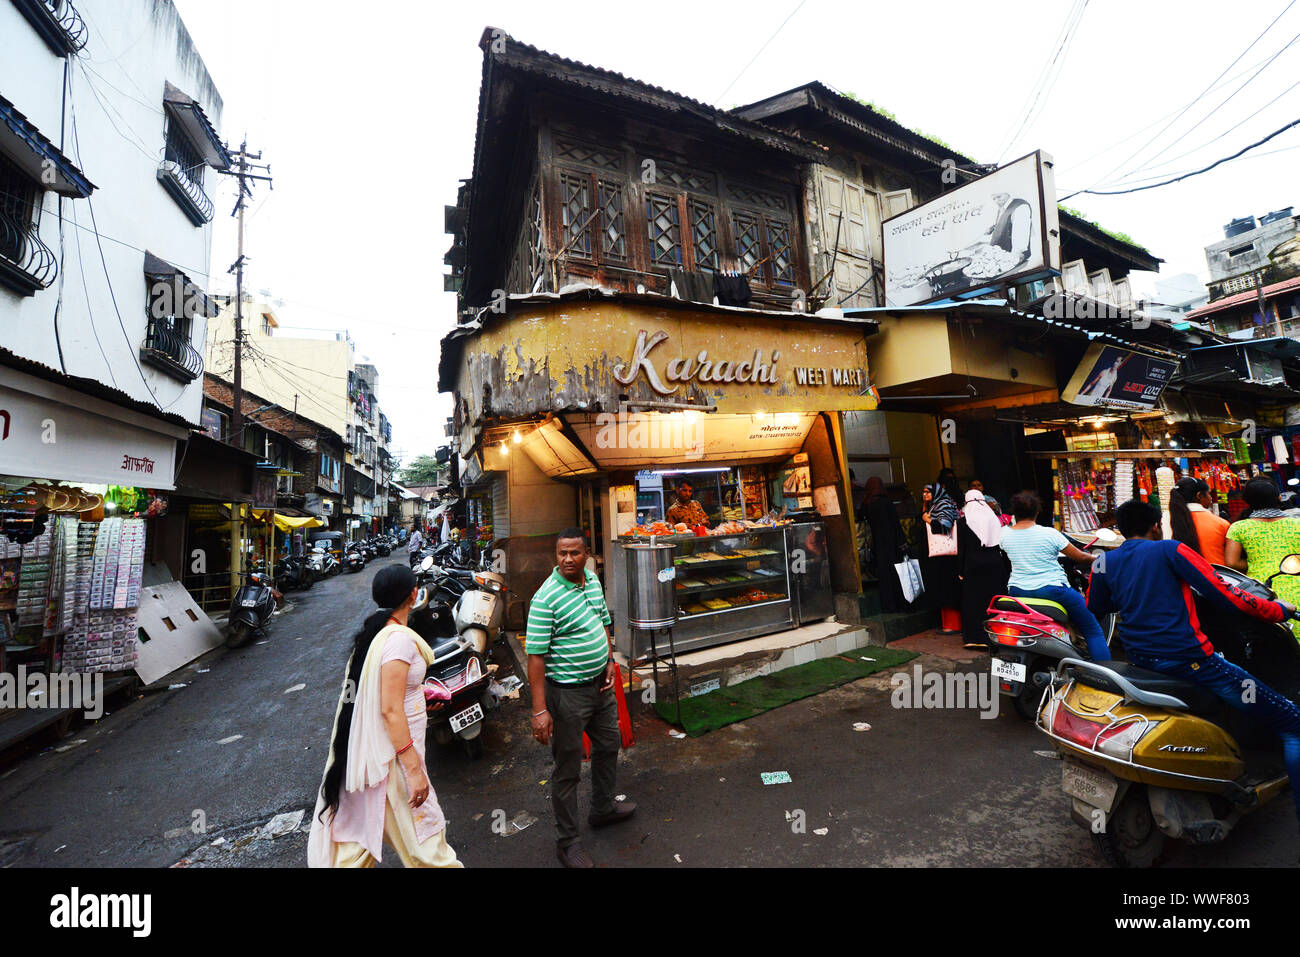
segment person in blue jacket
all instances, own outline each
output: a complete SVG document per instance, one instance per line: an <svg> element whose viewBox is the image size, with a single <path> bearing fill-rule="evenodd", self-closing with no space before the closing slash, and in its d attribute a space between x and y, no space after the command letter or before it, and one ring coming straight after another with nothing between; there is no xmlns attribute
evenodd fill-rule
<svg viewBox="0 0 1300 957"><path fill-rule="evenodd" d="M1300 707L1215 651L1197 619L1193 591L1217 606L1271 622L1280 622L1296 615L1296 607L1286 602L1264 600L1223 582L1206 560L1182 542L1162 539L1161 511L1149 503L1131 499L1117 509L1117 526L1126 541L1093 566L1087 597L1088 608L1096 615L1119 612L1119 631L1130 663L1201 685L1232 707L1247 713L1282 738L1285 764L1292 781L1300 784ZM1293 788L1298 819L1300 815L1300 788Z"/></svg>

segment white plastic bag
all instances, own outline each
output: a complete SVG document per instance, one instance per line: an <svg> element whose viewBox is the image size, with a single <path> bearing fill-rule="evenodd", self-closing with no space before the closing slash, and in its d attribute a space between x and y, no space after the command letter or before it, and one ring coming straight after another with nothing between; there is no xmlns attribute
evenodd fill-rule
<svg viewBox="0 0 1300 957"><path fill-rule="evenodd" d="M915 601L925 590L919 562L915 559L907 558L894 566L899 578L902 591L905 599L909 604Z"/></svg>

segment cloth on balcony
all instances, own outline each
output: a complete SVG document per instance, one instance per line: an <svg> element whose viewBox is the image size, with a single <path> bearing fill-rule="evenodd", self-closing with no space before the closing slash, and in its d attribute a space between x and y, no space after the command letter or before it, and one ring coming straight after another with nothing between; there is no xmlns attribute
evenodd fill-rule
<svg viewBox="0 0 1300 957"><path fill-rule="evenodd" d="M733 275L718 273L715 277L715 292L720 305L737 306L745 307L749 305L752 298L752 293L747 278L743 275Z"/></svg>
<svg viewBox="0 0 1300 957"><path fill-rule="evenodd" d="M701 272L690 272L671 268L668 273L671 282L675 287L679 298L692 301L711 304L714 297L713 277L711 273Z"/></svg>

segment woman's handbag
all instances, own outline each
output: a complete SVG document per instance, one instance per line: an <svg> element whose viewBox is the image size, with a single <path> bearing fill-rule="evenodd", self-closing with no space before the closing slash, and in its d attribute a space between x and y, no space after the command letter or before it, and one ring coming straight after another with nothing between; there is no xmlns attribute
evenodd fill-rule
<svg viewBox="0 0 1300 957"><path fill-rule="evenodd" d="M956 524L949 534L936 534L928 524L926 527L926 535L929 557L955 556L958 551Z"/></svg>
<svg viewBox="0 0 1300 957"><path fill-rule="evenodd" d="M899 578L902 592L905 599L909 604L915 601L925 590L919 562L915 559L904 557L902 561L894 565Z"/></svg>

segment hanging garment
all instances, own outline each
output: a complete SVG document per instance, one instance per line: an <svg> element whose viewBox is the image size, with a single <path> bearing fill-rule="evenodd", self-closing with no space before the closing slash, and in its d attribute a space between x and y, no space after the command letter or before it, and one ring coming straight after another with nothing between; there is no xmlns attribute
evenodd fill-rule
<svg viewBox="0 0 1300 957"><path fill-rule="evenodd" d="M744 307L750 304L752 297L752 291L746 277L742 275L725 275L720 273L715 275L715 291L720 305L739 306Z"/></svg>
<svg viewBox="0 0 1300 957"><path fill-rule="evenodd" d="M668 273L670 280L676 288L678 298L686 300L710 304L714 301L714 281L712 273L704 272L689 272L677 269L670 269Z"/></svg>

